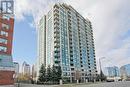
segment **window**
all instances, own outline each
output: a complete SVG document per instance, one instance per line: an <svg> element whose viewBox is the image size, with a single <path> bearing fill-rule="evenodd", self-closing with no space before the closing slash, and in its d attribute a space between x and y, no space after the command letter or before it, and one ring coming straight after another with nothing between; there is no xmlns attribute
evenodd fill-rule
<svg viewBox="0 0 130 87"><path fill-rule="evenodd" d="M7 40L2 38L0 38L0 43L7 44Z"/></svg>
<svg viewBox="0 0 130 87"><path fill-rule="evenodd" d="M72 72L74 69L75 68L71 68Z"/></svg>
<svg viewBox="0 0 130 87"><path fill-rule="evenodd" d="M63 76L67 76L67 72L63 72Z"/></svg>
<svg viewBox="0 0 130 87"><path fill-rule="evenodd" d="M49 17L47 18L51 17L52 11L53 10L49 11L47 16Z"/></svg>
<svg viewBox="0 0 130 87"><path fill-rule="evenodd" d="M2 23L2 28L5 29L9 29L9 25Z"/></svg>
<svg viewBox="0 0 130 87"><path fill-rule="evenodd" d="M0 46L0 51L5 52L7 51L7 48L2 46Z"/></svg>
<svg viewBox="0 0 130 87"><path fill-rule="evenodd" d="M1 31L0 34L4 36L8 37L8 33L4 31Z"/></svg>
<svg viewBox="0 0 130 87"><path fill-rule="evenodd" d="M11 18L9 16L5 15L1 16L3 17L3 19L9 20Z"/></svg>
<svg viewBox="0 0 130 87"><path fill-rule="evenodd" d="M84 73L82 73L82 76L84 76Z"/></svg>

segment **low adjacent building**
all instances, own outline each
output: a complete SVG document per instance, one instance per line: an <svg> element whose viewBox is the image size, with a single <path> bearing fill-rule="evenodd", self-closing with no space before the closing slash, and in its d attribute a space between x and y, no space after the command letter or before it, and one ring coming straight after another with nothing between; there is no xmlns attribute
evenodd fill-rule
<svg viewBox="0 0 130 87"><path fill-rule="evenodd" d="M30 65L28 64L24 61L22 65L22 74L28 76L30 76Z"/></svg>
<svg viewBox="0 0 130 87"><path fill-rule="evenodd" d="M0 85L10 85L14 84L14 70L12 56L12 46L13 36L14 22L14 18L12 16L4 14L0 14Z"/></svg>
<svg viewBox="0 0 130 87"><path fill-rule="evenodd" d="M126 64L128 65L125 65L120 68L121 78L125 80L130 80L130 64Z"/></svg>
<svg viewBox="0 0 130 87"><path fill-rule="evenodd" d="M105 76L107 77L107 81L117 81L121 79L120 76L120 71L118 67L117 66L114 66L110 67L105 67L104 72Z"/></svg>
<svg viewBox="0 0 130 87"><path fill-rule="evenodd" d="M118 67L114 66L112 67L105 67L105 73L104 74L108 77L119 77L120 75L120 71Z"/></svg>

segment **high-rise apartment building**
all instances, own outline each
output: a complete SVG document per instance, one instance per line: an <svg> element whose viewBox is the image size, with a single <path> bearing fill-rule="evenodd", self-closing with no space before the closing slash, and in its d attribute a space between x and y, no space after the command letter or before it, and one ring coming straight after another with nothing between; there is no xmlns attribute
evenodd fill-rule
<svg viewBox="0 0 130 87"><path fill-rule="evenodd" d="M12 65L14 65L15 77L16 78L18 78L19 72L19 63L17 62L13 62L14 64Z"/></svg>
<svg viewBox="0 0 130 87"><path fill-rule="evenodd" d="M41 66L41 64L44 64L45 66L50 65L61 66L62 70L62 76L67 78L71 80L69 81L80 80L84 81L87 79L94 79L96 76L97 72L96 65L95 52L94 43L92 26L90 21L79 14L74 8L69 5L63 4L55 4L50 11L46 15L42 17L39 23L38 30L38 50L37 73L37 77L39 74L39 70Z"/></svg>
<svg viewBox="0 0 130 87"><path fill-rule="evenodd" d="M22 75L30 76L30 65L28 64L24 61L22 65Z"/></svg>
<svg viewBox="0 0 130 87"><path fill-rule="evenodd" d="M14 70L13 66L12 53L12 46L13 34L14 24L14 20L13 16L11 16L7 14L8 15L4 14L0 14L0 85L3 84L1 85L7 84L5 85L9 84L13 84L14 82L13 78Z"/></svg>
<svg viewBox="0 0 130 87"><path fill-rule="evenodd" d="M37 71L36 75L37 75L36 79L38 79L39 73L40 68L42 64L46 65L46 28L45 30L46 26L46 18L45 20L46 16L45 16L41 18L38 28L38 56L36 64L37 70L35 71Z"/></svg>

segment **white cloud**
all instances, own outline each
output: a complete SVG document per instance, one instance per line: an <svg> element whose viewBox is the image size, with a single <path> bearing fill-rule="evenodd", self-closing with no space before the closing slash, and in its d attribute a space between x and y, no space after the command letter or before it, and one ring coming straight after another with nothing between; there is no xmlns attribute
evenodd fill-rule
<svg viewBox="0 0 130 87"><path fill-rule="evenodd" d="M24 20L24 16L27 15L32 15L34 18L36 23L39 19L39 18L45 14L46 14L47 10L48 12L49 10L55 2L60 2L60 0L59 1L57 0L24 0L18 1L20 0L14 0L15 4L15 16L17 20Z"/></svg>
<svg viewBox="0 0 130 87"><path fill-rule="evenodd" d="M90 18L93 24L95 40L96 45L96 49L97 57L105 56L107 58L112 58L110 59L114 61L112 61L115 65L120 66L123 64L120 62L119 61L125 60L125 62L130 63L130 62L126 62L128 61L126 52L128 52L130 51L129 48L125 48L127 50L124 50L125 45L128 43L124 42L123 44L121 37L130 29L126 24L128 19L126 19L128 16L129 18L128 14L130 15L129 11L129 5L127 3L130 1L124 3L123 1L115 0L106 0L103 2L101 2L97 4L96 3L94 7L90 9L90 14L92 14L92 16ZM129 40L129 38L126 38L126 40ZM127 17L124 19L122 19L122 18ZM127 11L124 11L125 10Z"/></svg>
<svg viewBox="0 0 130 87"><path fill-rule="evenodd" d="M130 7L129 5L130 1L128 0L32 0L24 0L18 1L20 0L15 0L16 4L15 5L16 10L15 11L15 15L17 19L24 19L24 16L27 15L33 15L34 18L37 22L41 16L42 15L46 14L46 13L51 7L55 2L64 2L71 5L80 13L85 17L88 17L92 22L93 27L94 31L95 43L96 49L96 53L97 61L100 57L105 56L106 58L104 61L104 66L113 65L111 64L115 65L120 66L127 63L130 63L130 58L129 54L130 50L130 38L126 38L125 36L130 29L130 16L129 18L130 12ZM105 62L105 61L110 60L110 62L109 63Z"/></svg>

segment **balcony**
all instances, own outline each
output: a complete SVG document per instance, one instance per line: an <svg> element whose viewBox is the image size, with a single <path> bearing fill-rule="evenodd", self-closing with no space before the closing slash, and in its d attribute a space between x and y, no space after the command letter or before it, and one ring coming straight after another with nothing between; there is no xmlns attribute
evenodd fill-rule
<svg viewBox="0 0 130 87"><path fill-rule="evenodd" d="M57 53L54 53L54 58L59 59L60 59L60 51L58 49Z"/></svg>
<svg viewBox="0 0 130 87"><path fill-rule="evenodd" d="M56 7L54 10L54 13L59 13L59 11Z"/></svg>
<svg viewBox="0 0 130 87"><path fill-rule="evenodd" d="M70 57L73 57L73 55L74 54L70 53Z"/></svg>
<svg viewBox="0 0 130 87"><path fill-rule="evenodd" d="M96 69L96 67L93 68Z"/></svg>
<svg viewBox="0 0 130 87"><path fill-rule="evenodd" d="M59 64L61 62L59 61L55 61L55 64Z"/></svg>
<svg viewBox="0 0 130 87"><path fill-rule="evenodd" d="M68 14L71 14L70 10L69 12L68 10Z"/></svg>
<svg viewBox="0 0 130 87"><path fill-rule="evenodd" d="M96 64L93 65L96 67Z"/></svg>
<svg viewBox="0 0 130 87"><path fill-rule="evenodd" d="M68 17L68 22L71 23L71 19L69 18Z"/></svg>
<svg viewBox="0 0 130 87"><path fill-rule="evenodd" d="M54 56L59 55L60 55L59 51L60 53L60 48L59 50L58 48L54 50Z"/></svg>
<svg viewBox="0 0 130 87"><path fill-rule="evenodd" d="M54 43L54 48L57 48L61 46L57 43Z"/></svg>
<svg viewBox="0 0 130 87"><path fill-rule="evenodd" d="M88 71L91 72L91 70ZM91 74L90 73L90 75L91 75Z"/></svg>
<svg viewBox="0 0 130 87"><path fill-rule="evenodd" d="M54 16L59 17L59 11L55 12L54 11Z"/></svg>
<svg viewBox="0 0 130 87"><path fill-rule="evenodd" d="M70 60L70 64L73 64L75 62L71 61Z"/></svg>
<svg viewBox="0 0 130 87"><path fill-rule="evenodd" d="M59 29L57 30L61 29L56 25L55 24L54 29Z"/></svg>
<svg viewBox="0 0 130 87"><path fill-rule="evenodd" d="M81 61L80 63L82 64L84 62Z"/></svg>
<svg viewBox="0 0 130 87"><path fill-rule="evenodd" d="M54 22L59 22L59 17L55 17L54 20Z"/></svg>
<svg viewBox="0 0 130 87"><path fill-rule="evenodd" d="M59 6L58 5L54 5L54 9L55 8L59 9Z"/></svg>
<svg viewBox="0 0 130 87"><path fill-rule="evenodd" d="M71 18L71 15L68 15L68 18Z"/></svg>
<svg viewBox="0 0 130 87"><path fill-rule="evenodd" d="M60 38L60 35L58 34L54 34L54 39L56 40Z"/></svg>
<svg viewBox="0 0 130 87"><path fill-rule="evenodd" d="M60 55L54 55L54 57L58 60L59 57L60 59Z"/></svg>
<svg viewBox="0 0 130 87"><path fill-rule="evenodd" d="M80 66L83 67L83 65Z"/></svg>
<svg viewBox="0 0 130 87"><path fill-rule="evenodd" d="M60 34L59 33L59 29L54 29L54 35Z"/></svg>
<svg viewBox="0 0 130 87"><path fill-rule="evenodd" d="M74 66L74 64L70 64L70 66Z"/></svg>
<svg viewBox="0 0 130 87"><path fill-rule="evenodd" d="M59 22L56 21L54 24L55 25L59 25Z"/></svg>
<svg viewBox="0 0 130 87"><path fill-rule="evenodd" d="M70 61L73 62L73 58L70 58Z"/></svg>
<svg viewBox="0 0 130 87"><path fill-rule="evenodd" d="M74 71L74 68L71 68L71 71Z"/></svg>
<svg viewBox="0 0 130 87"><path fill-rule="evenodd" d="M58 49L54 51L54 56L60 56L60 50Z"/></svg>
<svg viewBox="0 0 130 87"><path fill-rule="evenodd" d="M60 43L60 39L55 39L54 43Z"/></svg>

